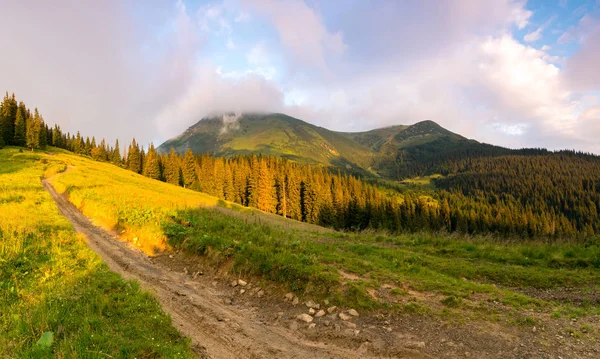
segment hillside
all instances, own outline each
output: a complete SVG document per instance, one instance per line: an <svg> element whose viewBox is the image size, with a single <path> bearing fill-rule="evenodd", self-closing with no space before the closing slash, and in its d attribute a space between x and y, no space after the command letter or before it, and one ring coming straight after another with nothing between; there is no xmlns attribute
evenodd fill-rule
<svg viewBox="0 0 600 359"><path fill-rule="evenodd" d="M165 142L158 147L159 152L166 153L172 148L181 154L189 148L196 154L208 153L218 156L230 157L239 154L260 154L281 157L299 162L339 167L345 170L390 178L406 177L408 167L415 161L421 164L430 162L428 157L419 158L413 153L449 151L465 148L483 148L487 146L453 133L443 128L433 121L423 121L410 126L401 125L353 133L331 131L282 114L246 114L238 116L230 114L205 118L189 128L181 135Z"/></svg>
<svg viewBox="0 0 600 359"><path fill-rule="evenodd" d="M598 246L573 243L511 242L428 233L391 235L379 233L340 233L244 208L217 198L157 181L107 163L99 162L53 148L51 155L41 152L21 154L14 147L0 151L0 157L9 161L4 189L26 170L36 191L30 194L17 186L0 201L1 213L32 213L19 210L20 192L28 207L41 199L49 212L39 218L72 233L42 190L38 178L44 170L50 182L62 195L59 202L72 201L67 218L87 223L83 214L93 222L84 226L83 234L93 236L108 263L149 287L177 325L201 353L213 357L267 358L276 350L280 357L293 357L299 353L316 357L372 358L399 355L412 358L440 357L453 358L469 352L475 357L505 358L505 352L496 348L509 348L518 357L528 357L527 353L546 351L562 353L597 351L598 322ZM4 241L3 253L13 253L1 263L12 271L2 280L43 281L49 271L24 274L21 264L25 258L46 261L45 252L32 251L23 258ZM111 313L136 313L137 327L147 331L154 315L138 309L130 310L131 296L101 302L103 324L115 320ZM80 331L69 321L50 319L41 330L79 334L74 345L87 340L97 344L96 332ZM18 330L29 326L9 327L11 336L0 338L0 347L19 357L36 338L29 332L25 333L28 343L15 349L13 343L21 343ZM106 332L98 346L105 353L115 353L119 333ZM155 352L145 351L140 356L169 357L174 344L162 343ZM13 314L28 310L26 298L16 295L17 305L1 302ZM167 252L148 258L131 248L153 249L158 246ZM47 349L51 353L67 353L67 339ZM69 283L71 266L62 269L67 275L52 275L50 280ZM144 337L128 341L130 345L152 340L131 328L124 333L135 333ZM110 239L114 232L101 229L118 230L120 239L132 243L129 247ZM87 305L76 296L68 296L70 305ZM2 216L0 228L11 228L11 219ZM120 290L104 284L110 295L117 296ZM15 218L27 226L29 217ZM389 344L363 346L363 342ZM47 307L33 308L40 313ZM39 239L28 245L40 245ZM68 233L58 238L69 239Z"/></svg>
<svg viewBox="0 0 600 359"><path fill-rule="evenodd" d="M219 156L225 156L229 157L240 154L255 154L272 155L289 159L299 162L341 167L351 169L365 169L369 167L371 158L371 151L366 147L348 138L342 134L331 131L282 114L245 114L240 116L232 115L227 115L205 118L186 130L183 134L160 145L157 150L164 153L173 148L179 153L183 153L190 147L194 153L209 153Z"/></svg>

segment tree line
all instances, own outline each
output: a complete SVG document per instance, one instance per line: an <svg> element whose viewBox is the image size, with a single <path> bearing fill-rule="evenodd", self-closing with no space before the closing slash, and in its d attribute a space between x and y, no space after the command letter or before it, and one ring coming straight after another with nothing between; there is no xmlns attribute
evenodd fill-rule
<svg viewBox="0 0 600 359"><path fill-rule="evenodd" d="M435 180L435 189L393 187L381 184L330 168L301 164L270 156L242 155L229 158L193 154L190 149L183 155L171 150L169 154L158 153L152 143L147 150L133 139L121 152L118 139L113 147L103 140L64 133L58 126L48 127L37 110L31 111L7 94L0 107L0 137L4 144L40 149L48 145L65 149L100 161L109 162L150 178L210 194L219 198L297 220L345 230L382 229L394 232L439 231L506 236L556 238L590 237L600 233L600 158L589 154L565 151L556 153L538 149L507 153L497 148L490 149L494 156L483 156L471 147L472 156L447 154L435 162L437 169L443 168L445 176Z"/></svg>

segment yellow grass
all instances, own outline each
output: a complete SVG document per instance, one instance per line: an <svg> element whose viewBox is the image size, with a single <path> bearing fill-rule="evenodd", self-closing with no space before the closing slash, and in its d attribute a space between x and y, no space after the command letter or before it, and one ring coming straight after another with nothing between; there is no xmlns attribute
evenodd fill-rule
<svg viewBox="0 0 600 359"><path fill-rule="evenodd" d="M60 193L67 193L70 201L97 225L109 230L117 231L122 238L132 242L149 254L165 249L165 239L161 229L161 221L181 209L203 207L214 207L220 204L231 208L240 206L222 201L215 197L150 179L110 164L96 161L64 152L56 153L57 158L67 166L67 170L48 179Z"/></svg>

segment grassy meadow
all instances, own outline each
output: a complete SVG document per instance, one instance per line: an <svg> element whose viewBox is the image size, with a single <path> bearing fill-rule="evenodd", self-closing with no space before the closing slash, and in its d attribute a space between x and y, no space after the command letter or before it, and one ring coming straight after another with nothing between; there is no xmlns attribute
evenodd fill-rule
<svg viewBox="0 0 600 359"><path fill-rule="evenodd" d="M123 236L149 252L169 247L185 251L214 266L231 265L232 274L250 275L281 284L282 289L318 298L328 298L336 304L376 310L380 309L440 316L460 320L472 318L519 324L534 322L537 315L545 318L580 317L600 314L598 294L600 287L600 242L591 240L584 243L547 243L531 241L504 241L490 237L482 238L428 233L393 236L377 232L343 233L323 230L231 204L203 194L149 179L114 166L65 153L57 155L68 167L67 171L52 178L51 182L88 216L101 226L119 231Z"/></svg>
<svg viewBox="0 0 600 359"><path fill-rule="evenodd" d="M192 358L189 341L181 336L171 325L170 319L161 309L157 302L134 282L126 281L111 271L86 245L85 239L76 234L69 223L59 212L49 194L44 191L40 181L41 177L54 175L65 170L70 157L59 150L53 155L27 151L23 152L16 148L0 149L0 358L109 358L113 357L164 358Z"/></svg>

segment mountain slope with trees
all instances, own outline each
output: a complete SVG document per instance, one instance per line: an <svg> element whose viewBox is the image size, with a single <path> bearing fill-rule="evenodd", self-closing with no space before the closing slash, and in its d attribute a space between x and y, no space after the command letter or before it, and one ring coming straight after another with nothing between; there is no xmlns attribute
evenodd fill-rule
<svg viewBox="0 0 600 359"><path fill-rule="evenodd" d="M25 117L25 143L31 149L55 146L101 161L109 162L150 178L201 191L219 198L298 220L340 229L359 230L370 228L400 232L441 231L474 234L494 234L507 237L534 238L570 238L591 239L600 232L600 156L570 151L553 152L541 149L512 150L478 143L452 133L429 121L406 127L395 127L357 134L342 134L315 127L305 128L302 121L276 115L271 120L260 117L248 118L238 123L236 131L246 131L263 135L278 124L298 135L304 133L303 141L309 143L313 137L342 148L351 141L363 141L360 150L378 148L375 163L381 166L388 145L393 165L380 167L388 170L388 178L403 178L437 173L444 175L433 180L434 187L398 186L392 182L357 176L342 168L284 158L273 153L257 155L251 151L239 153L194 154L190 147L182 154L173 149L165 154L151 144L147 150L133 139L121 156L118 141L113 148L103 139L97 144L96 139L62 132L59 127L49 128L36 110L32 113L7 94L1 106L0 132L8 145L22 144L22 118ZM232 148L245 139L239 134L231 137L227 148ZM223 125L222 119L212 119L199 125L217 127ZM253 121L270 123L259 130L250 128ZM186 139L181 138L179 144L185 147ZM256 138L251 136L245 140L251 142ZM192 129L187 138L194 138Z"/></svg>

